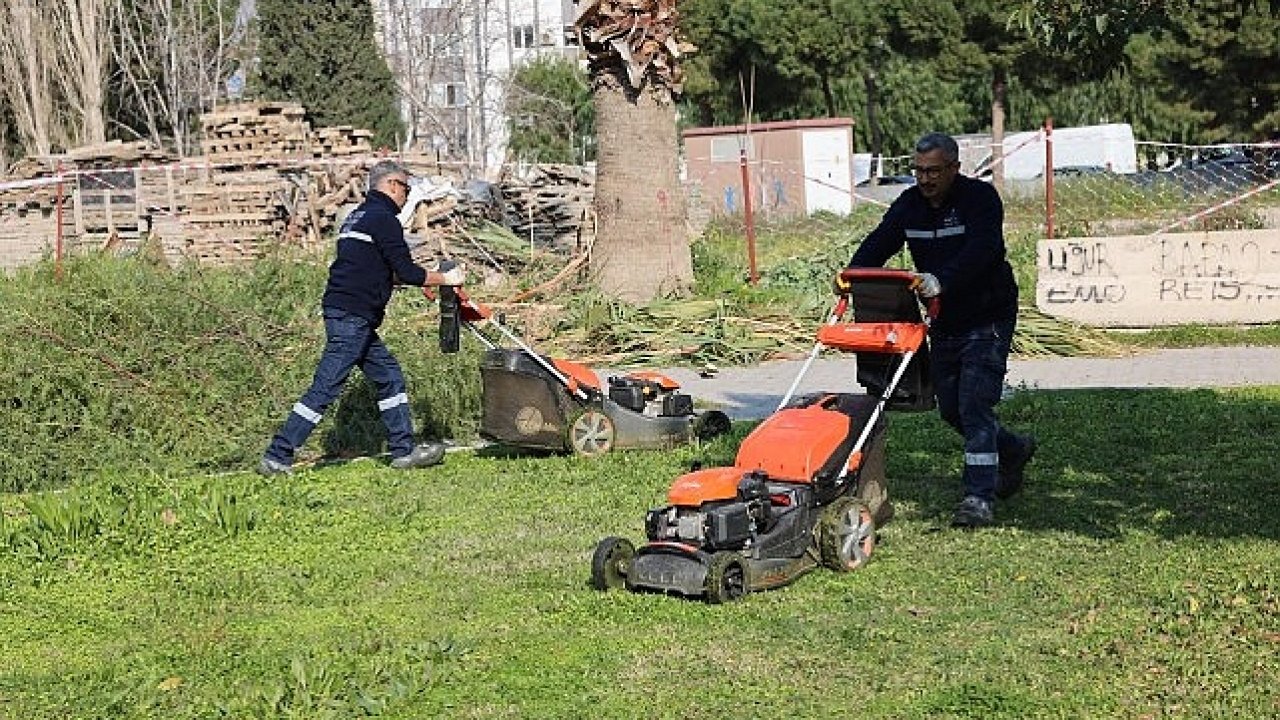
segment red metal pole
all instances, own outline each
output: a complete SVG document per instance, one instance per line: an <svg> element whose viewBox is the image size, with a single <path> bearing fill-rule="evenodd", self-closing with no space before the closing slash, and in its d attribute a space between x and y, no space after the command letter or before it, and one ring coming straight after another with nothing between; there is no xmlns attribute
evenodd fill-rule
<svg viewBox="0 0 1280 720"><path fill-rule="evenodd" d="M749 171L745 147L740 152L740 165L743 193L744 218L747 243L749 267L749 281L752 286L756 285L758 281L758 273L756 259L755 231L752 204L752 197L749 178Z"/></svg>
<svg viewBox="0 0 1280 720"><path fill-rule="evenodd" d="M57 179L55 187L56 236L55 241L55 279L61 281L63 273L62 267L63 255L63 197L64 187L61 163L57 163L55 170Z"/></svg>
<svg viewBox="0 0 1280 720"><path fill-rule="evenodd" d="M1046 117L1044 129L1045 135L1045 192L1046 214L1046 239L1053 239L1055 234L1054 219L1055 201L1054 197L1053 146L1052 134L1053 124L1052 117Z"/></svg>

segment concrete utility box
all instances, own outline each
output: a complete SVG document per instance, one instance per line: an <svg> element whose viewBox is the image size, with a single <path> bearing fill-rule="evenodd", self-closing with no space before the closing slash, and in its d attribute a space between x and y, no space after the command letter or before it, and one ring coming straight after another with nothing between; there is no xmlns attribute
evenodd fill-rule
<svg viewBox="0 0 1280 720"><path fill-rule="evenodd" d="M743 183L740 161L741 150L746 151L753 211L765 217L808 215L820 211L848 214L853 207L852 154L853 119L847 117L773 122L759 124L687 129L683 134L688 180L701 190L704 203L713 217L743 213Z"/></svg>

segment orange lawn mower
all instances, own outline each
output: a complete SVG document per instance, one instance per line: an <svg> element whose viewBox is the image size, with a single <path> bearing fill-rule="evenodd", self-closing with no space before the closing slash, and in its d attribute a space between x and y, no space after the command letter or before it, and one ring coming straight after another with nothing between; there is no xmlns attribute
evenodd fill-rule
<svg viewBox="0 0 1280 720"><path fill-rule="evenodd" d="M774 413L759 424L741 443L733 466L698 469L678 477L668 490L667 505L648 511L645 520L647 542L638 549L626 537L608 537L599 542L592 557L591 585L599 590L623 589L700 597L713 604L735 600L750 592L782 586L821 564L836 572L850 572L869 562L877 539L876 532L893 514L884 485L885 409L923 410L934 407L928 378L927 329L938 308L934 299L922 316L912 272L878 269L845 269L840 273L850 290L840 296L827 323L820 328L815 346ZM824 392L795 396L802 379L823 347L857 353L857 379L871 394ZM842 321L852 303L853 322Z"/></svg>
<svg viewBox="0 0 1280 720"><path fill-rule="evenodd" d="M586 456L600 455L615 449L665 449L726 433L732 424L726 414L718 410L696 411L691 395L679 392L680 384L658 372L640 371L611 376L603 384L595 371L583 364L541 355L497 319L491 309L471 299L461 288L440 288L440 338L442 352L457 352L460 326L465 326L487 349L481 360L482 392L481 437L509 447L569 452ZM496 335L515 347L506 347L489 335Z"/></svg>

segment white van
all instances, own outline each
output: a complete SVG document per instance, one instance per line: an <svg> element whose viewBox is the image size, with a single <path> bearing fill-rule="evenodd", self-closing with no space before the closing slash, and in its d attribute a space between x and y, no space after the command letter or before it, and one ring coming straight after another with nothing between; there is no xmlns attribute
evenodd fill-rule
<svg viewBox="0 0 1280 720"><path fill-rule="evenodd" d="M1126 123L1109 124L1068 128L1053 128L1052 133L1053 167L1056 174L1079 174L1102 172L1129 174L1138 171L1136 145L1131 126ZM1046 163L1046 135L1043 130L1006 134L1003 144L1003 170L1005 178L1011 180L1035 179L1043 176ZM974 174L979 177L991 177L993 159L988 141L986 151L977 163Z"/></svg>

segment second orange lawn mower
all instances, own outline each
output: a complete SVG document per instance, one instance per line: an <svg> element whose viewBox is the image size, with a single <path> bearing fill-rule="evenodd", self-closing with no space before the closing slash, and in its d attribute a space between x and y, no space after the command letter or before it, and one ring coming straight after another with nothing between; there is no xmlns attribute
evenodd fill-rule
<svg viewBox="0 0 1280 720"><path fill-rule="evenodd" d="M720 410L696 411L691 395L679 392L679 383L657 372L640 371L611 376L603 384L595 371L583 364L541 355L495 318L491 309L471 299L461 288L441 287L441 349L446 352L458 351L458 328L465 325L487 349L481 361L482 389L482 413L480 433L485 439L513 447L565 451L593 457L616 449L663 449L718 435L730 429L730 418ZM515 347L505 347L489 334L496 334Z"/></svg>
<svg viewBox="0 0 1280 720"><path fill-rule="evenodd" d="M677 478L668 491L667 505L648 511L645 521L647 542L638 549L625 537L607 537L597 545L592 560L591 583L597 590L623 589L702 597L713 604L737 599L748 592L785 585L820 564L840 573L860 568L871 558L878 528L893 514L884 486L885 408L924 410L933 406L932 390L928 383L927 322L936 315L936 301L922 317L912 272L882 269L845 269L842 274L852 291L840 297L828 322L818 332L817 343L776 410L744 439L732 466L694 470ZM795 397L796 388L823 347L857 353L858 381L873 394L825 392ZM842 322L852 298L853 322Z"/></svg>

